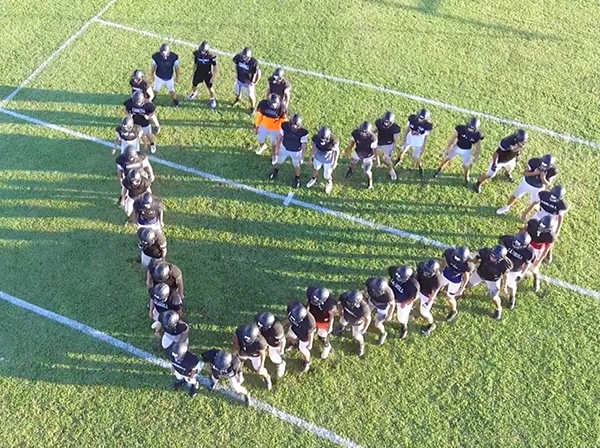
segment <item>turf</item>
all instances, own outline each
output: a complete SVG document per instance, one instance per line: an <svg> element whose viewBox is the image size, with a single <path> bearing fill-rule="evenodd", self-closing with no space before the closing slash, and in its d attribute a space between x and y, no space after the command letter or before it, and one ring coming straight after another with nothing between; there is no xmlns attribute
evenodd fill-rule
<svg viewBox="0 0 600 448"><path fill-rule="evenodd" d="M366 446L552 446L598 445L599 384L598 301L546 284L538 297L524 283L516 310L499 323L488 318L491 307L482 288L473 289L463 303L461 317L426 340L417 334L421 319L414 317L408 342L391 339L382 347L372 346L376 336L369 333L366 360L357 360L351 340L335 340L332 358L317 362L309 376L299 375L300 360L293 354L289 374L268 394L249 372L248 387L258 398ZM288 2L253 4L241 10L228 2L208 3L209 17L189 2L178 2L155 18L146 19L141 6L117 1L105 18L174 37L198 42L207 35L215 47L232 52L248 42L261 58L392 87L597 140L597 26L598 5L560 2L531 3L517 11L511 1L473 7L457 2L301 2L290 15ZM111 157L104 147L0 116L0 140L4 154L0 162L1 290L92 326L158 355L143 306L146 298L132 229L122 225L123 214L113 203L118 191ZM165 200L169 258L184 270L192 344L196 350L229 345L233 328L264 308L281 314L287 301L302 297L304 287L315 282L339 291L361 287L367 276L384 273L387 265L439 256L439 250L329 216L291 206L170 169L158 167L154 191ZM1 409L13 416L0 431L8 445L137 446L320 446L326 442L212 394L202 394L194 401L168 391L168 374L82 336L7 305L0 305L7 319L0 329L2 390ZM501 179L490 182L480 196L463 189L456 164L440 179L422 184L409 169L393 184L378 170L375 191L365 191L362 175L343 181L343 162L334 176L336 187L329 198L319 188L298 190L295 197L448 243L479 247L520 226L516 213L500 218L493 213L514 187ZM126 78L134 68L144 68L161 41L94 24L8 106L25 114L109 140L126 93ZM274 192L287 194L292 169L284 168L276 185L267 181L269 158L254 156L250 117L242 110L227 107L233 80L228 59L221 58L221 77L216 87L222 107L212 112L203 99L172 110L164 94L157 99L163 130L158 143L160 157ZM599 290L598 199L599 183L597 150L532 133L526 157L552 151L559 160L560 177L572 206L552 263L543 273L591 289ZM357 123L391 108L401 118L421 105L386 94L289 73L294 86L292 109L302 114L311 132L326 122L343 141ZM9 60L10 83L16 84L103 5L90 2L68 11L40 46L40 60L35 63L16 51L0 54ZM432 107L435 127L425 159L430 175L452 126L466 117ZM474 171L482 172L496 142L511 129L486 120L483 156ZM12 5L3 11L18 27L25 14L35 24L38 19L23 6ZM172 46L182 56L182 95L190 68L190 47ZM170 430L176 408L184 412L177 431ZM437 320L447 313L442 299L433 309ZM144 8L163 11L163 2L149 2ZM514 58L528 62L510 71Z"/></svg>

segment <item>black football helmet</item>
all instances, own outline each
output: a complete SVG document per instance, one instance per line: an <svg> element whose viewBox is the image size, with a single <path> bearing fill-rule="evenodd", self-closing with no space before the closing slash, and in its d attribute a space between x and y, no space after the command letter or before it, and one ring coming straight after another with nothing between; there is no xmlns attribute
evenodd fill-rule
<svg viewBox="0 0 600 448"><path fill-rule="evenodd" d="M301 304L297 303L288 313L288 319L292 325L297 326L307 317L308 313L307 309Z"/></svg>
<svg viewBox="0 0 600 448"><path fill-rule="evenodd" d="M250 48L248 47L244 47L246 48L243 48L240 54L242 60L246 61L246 62L250 60L252 56L252 52Z"/></svg>
<svg viewBox="0 0 600 448"><path fill-rule="evenodd" d="M307 294L307 298L311 304L319 307L323 305L329 298L331 294L329 290L324 288L308 288L306 292Z"/></svg>
<svg viewBox="0 0 600 448"><path fill-rule="evenodd" d="M518 142L522 144L523 144L527 141L528 137L528 133L524 130L520 129L515 133L515 137Z"/></svg>
<svg viewBox="0 0 600 448"><path fill-rule="evenodd" d="M133 72L131 78L134 82L135 84L139 84L142 82L143 78L144 75L142 71L138 69Z"/></svg>
<svg viewBox="0 0 600 448"><path fill-rule="evenodd" d="M539 165L539 169L542 171L546 171L555 164L556 160L555 157L549 154L545 154L547 155L542 156L541 161Z"/></svg>
<svg viewBox="0 0 600 448"><path fill-rule="evenodd" d="M243 341L239 341L248 345L253 344L258 338L260 334L260 331L257 325L253 324L248 325L241 326L241 332Z"/></svg>
<svg viewBox="0 0 600 448"><path fill-rule="evenodd" d="M432 277L438 273L440 268L440 266L438 262L434 259L430 259L423 263L422 268L422 275L426 277Z"/></svg>
<svg viewBox="0 0 600 448"><path fill-rule="evenodd" d="M295 114L291 117L290 121L290 125L292 128L292 129L296 130L300 129L302 125L302 121L301 117L297 114Z"/></svg>
<svg viewBox="0 0 600 448"><path fill-rule="evenodd" d="M165 302L168 300L170 293L170 287L165 283L158 283L151 288L150 289L150 295L152 299L157 300L161 302Z"/></svg>
<svg viewBox="0 0 600 448"><path fill-rule="evenodd" d="M279 95L278 95L275 93L271 93L268 98L269 107L271 107L273 109L277 109L280 105L281 101Z"/></svg>
<svg viewBox="0 0 600 448"><path fill-rule="evenodd" d="M424 108L420 110L417 115L417 121L420 122L428 121L429 120L431 115L429 110L428 110Z"/></svg>
<svg viewBox="0 0 600 448"><path fill-rule="evenodd" d="M267 330L273 326L275 322L275 317L272 313L268 312L261 312L261 313L256 314L255 319L257 326L261 329Z"/></svg>
<svg viewBox="0 0 600 448"><path fill-rule="evenodd" d="M166 59L168 56L170 52L170 48L168 44L162 44L160 47L159 51L162 56Z"/></svg>
<svg viewBox="0 0 600 448"><path fill-rule="evenodd" d="M125 158L129 161L133 161L136 157L138 153L137 149L132 145L128 145L127 147L126 145L124 152Z"/></svg>
<svg viewBox="0 0 600 448"><path fill-rule="evenodd" d="M167 263L161 262L155 265L152 271L152 277L155 282L165 282L169 279L170 275L170 267Z"/></svg>
<svg viewBox="0 0 600 448"><path fill-rule="evenodd" d="M142 176L140 170L134 169L133 169L128 172L127 177L131 184L131 185L136 186L140 185L140 184L142 180Z"/></svg>
<svg viewBox="0 0 600 448"><path fill-rule="evenodd" d="M272 75L275 81L279 82L279 81L283 80L284 76L284 70L281 68L277 68L273 73L273 75Z"/></svg>
<svg viewBox="0 0 600 448"><path fill-rule="evenodd" d="M360 306L361 302L364 298L363 293L358 290L352 290L342 294L340 298L343 303L347 306L351 308L357 308Z"/></svg>
<svg viewBox="0 0 600 448"><path fill-rule="evenodd" d="M516 235L515 235L513 239L512 244L513 248L518 249L524 248L528 246L531 242L531 236L527 233L520 233Z"/></svg>
<svg viewBox="0 0 600 448"><path fill-rule="evenodd" d="M565 188L559 185L555 185L550 191L550 199L551 201L556 202L563 199L566 193L566 192Z"/></svg>
<svg viewBox="0 0 600 448"><path fill-rule="evenodd" d="M500 245L495 245L491 250L491 255L494 260L499 261L503 259L507 256L507 250L504 246Z"/></svg>
<svg viewBox="0 0 600 448"><path fill-rule="evenodd" d="M372 132L372 125L368 122L366 121L362 123L361 124L358 129L359 129L359 131L362 135L366 135Z"/></svg>
<svg viewBox="0 0 600 448"><path fill-rule="evenodd" d="M218 371L224 374L230 369L233 361L233 356L229 353L222 350L218 350L213 360L213 367Z"/></svg>
<svg viewBox="0 0 600 448"><path fill-rule="evenodd" d="M539 220L538 225L538 230L541 232L549 232L554 228L556 220L555 216L551 215L546 215Z"/></svg>
<svg viewBox="0 0 600 448"><path fill-rule="evenodd" d="M395 116L392 111L388 111L383 115L382 120L382 125L387 128L391 126L395 121Z"/></svg>
<svg viewBox="0 0 600 448"><path fill-rule="evenodd" d="M134 105L140 107L144 105L146 101L146 99L143 92L139 91L136 91L132 93L132 98Z"/></svg>
<svg viewBox="0 0 600 448"><path fill-rule="evenodd" d="M317 135L322 145L323 144L324 144L330 140L331 140L332 136L331 130L327 127L321 127L318 132Z"/></svg>
<svg viewBox="0 0 600 448"><path fill-rule="evenodd" d="M172 310L169 310L164 312L159 315L159 320L163 328L167 330L175 330L177 326L180 321L180 317L178 313Z"/></svg>
<svg viewBox="0 0 600 448"><path fill-rule="evenodd" d="M148 209L153 205L154 199L152 194L148 192L146 192L141 196L140 201L141 204L143 208Z"/></svg>
<svg viewBox="0 0 600 448"><path fill-rule="evenodd" d="M185 356L187 354L188 348L188 343L186 342L178 342L171 345L171 356L177 360L182 360Z"/></svg>
<svg viewBox="0 0 600 448"><path fill-rule="evenodd" d="M149 247L157 241L157 235L154 230L150 228L145 227L138 230L138 236L140 243L141 247Z"/></svg>
<svg viewBox="0 0 600 448"><path fill-rule="evenodd" d="M479 130L481 122L480 121L480 120L474 117L473 117L469 119L467 123L467 129L471 132L476 132Z"/></svg>
<svg viewBox="0 0 600 448"><path fill-rule="evenodd" d="M133 128L134 124L133 118L132 117L128 115L121 120L121 125L124 129L129 130L130 130Z"/></svg>
<svg viewBox="0 0 600 448"><path fill-rule="evenodd" d="M400 283L404 283L409 280L409 278L413 276L413 269L408 266L403 265L401 266L393 266L389 268L390 277Z"/></svg>
<svg viewBox="0 0 600 448"><path fill-rule="evenodd" d="M455 248L452 255L453 260L458 263L462 263L468 260L471 256L470 250L466 247L462 246L461 247Z"/></svg>
<svg viewBox="0 0 600 448"><path fill-rule="evenodd" d="M207 41L203 41L199 46L199 51L201 54L205 54L205 55L209 53L210 49L209 43Z"/></svg>
<svg viewBox="0 0 600 448"><path fill-rule="evenodd" d="M371 297L379 297L383 295L389 288L388 282L384 278L376 277L366 284L368 292Z"/></svg>

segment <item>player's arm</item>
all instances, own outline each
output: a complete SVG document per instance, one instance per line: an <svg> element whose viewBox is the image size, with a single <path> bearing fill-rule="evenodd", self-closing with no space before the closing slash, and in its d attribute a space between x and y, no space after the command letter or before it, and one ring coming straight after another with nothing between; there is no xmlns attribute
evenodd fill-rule
<svg viewBox="0 0 600 448"><path fill-rule="evenodd" d="M279 153L281 144L283 140L283 131L280 131L276 139L275 146L273 154L276 155Z"/></svg>
<svg viewBox="0 0 600 448"><path fill-rule="evenodd" d="M259 67L258 66L252 80L252 84L257 84L259 81L261 77L262 73Z"/></svg>
<svg viewBox="0 0 600 448"><path fill-rule="evenodd" d="M264 369L265 369L265 364L267 356L267 349L259 351L259 358L260 362L259 367L257 370L257 372L259 372Z"/></svg>
<svg viewBox="0 0 600 448"><path fill-rule="evenodd" d="M473 164L477 163L478 160L480 155L481 149L481 139L474 144L474 147L475 149L473 159L471 164L473 165Z"/></svg>
<svg viewBox="0 0 600 448"><path fill-rule="evenodd" d="M291 86L284 90L283 97L283 101L287 104L289 104L291 90Z"/></svg>
<svg viewBox="0 0 600 448"><path fill-rule="evenodd" d="M146 158L143 165L144 169L148 176L148 179L151 181L149 182L154 182L155 178L154 174L153 169L147 158Z"/></svg>
<svg viewBox="0 0 600 448"><path fill-rule="evenodd" d="M254 133L256 134L258 133L258 129L264 117L260 110L260 108L257 108L255 116L254 129Z"/></svg>
<svg viewBox="0 0 600 448"><path fill-rule="evenodd" d="M219 71L218 68L218 64L216 58L213 61L212 66L213 64L213 68L212 70L213 76L215 79L215 81Z"/></svg>
<svg viewBox="0 0 600 448"><path fill-rule="evenodd" d="M402 141L403 145L405 145L407 141L407 137L410 131L410 126L408 122L403 133L402 137Z"/></svg>
<svg viewBox="0 0 600 448"><path fill-rule="evenodd" d="M455 145L458 139L458 132L455 130L454 132L447 142L445 150L445 153L448 153L451 148Z"/></svg>
<svg viewBox="0 0 600 448"><path fill-rule="evenodd" d="M311 150L309 158L309 161L312 163L314 160L315 155L316 151L316 146L313 142L311 145Z"/></svg>
<svg viewBox="0 0 600 448"><path fill-rule="evenodd" d="M191 78L193 83L193 81L194 75L196 71L198 66L196 62L193 63Z"/></svg>
<svg viewBox="0 0 600 448"><path fill-rule="evenodd" d="M521 220L526 221L528 213L535 209L539 208L540 201L539 203L539 200L528 205L526 209L522 212L521 217L520 215Z"/></svg>
<svg viewBox="0 0 600 448"><path fill-rule="evenodd" d="M355 145L355 141L352 137L348 142L345 153L347 157L348 156L351 154L351 151Z"/></svg>
<svg viewBox="0 0 600 448"><path fill-rule="evenodd" d="M492 171L496 171L497 167L498 157L499 159L499 153L497 149L493 154L492 156L492 160L491 167Z"/></svg>
<svg viewBox="0 0 600 448"><path fill-rule="evenodd" d="M549 186L556 176L552 176L551 178L548 178L547 173L549 172L545 171L542 171L540 176L543 186L545 187Z"/></svg>
<svg viewBox="0 0 600 448"><path fill-rule="evenodd" d="M239 354L239 344L237 336L235 332L234 331L232 347L231 349L231 353L235 355Z"/></svg>
<svg viewBox="0 0 600 448"><path fill-rule="evenodd" d="M464 272L462 278L460 286L458 291L457 292L456 296L460 296L466 287L468 283L469 279L471 275L471 272Z"/></svg>
<svg viewBox="0 0 600 448"><path fill-rule="evenodd" d="M561 229L564 217L564 213L562 213L558 215L557 220L557 225L556 236L557 238L559 234Z"/></svg>
<svg viewBox="0 0 600 448"><path fill-rule="evenodd" d="M152 113L149 117L149 119L152 125L154 125L156 129L156 134L160 133L161 127L157 116L156 113Z"/></svg>
<svg viewBox="0 0 600 448"><path fill-rule="evenodd" d="M429 296L429 300L433 302L437 296L438 292L440 291L441 287L438 287L438 288L432 291Z"/></svg>
<svg viewBox="0 0 600 448"><path fill-rule="evenodd" d="M155 308L153 300L150 297L149 302L149 318L152 319L153 319L153 313Z"/></svg>
<svg viewBox="0 0 600 448"><path fill-rule="evenodd" d="M149 79L153 82L155 78L156 67L156 63L153 58L150 66Z"/></svg>
<svg viewBox="0 0 600 448"><path fill-rule="evenodd" d="M120 135L116 130L115 133L116 134L115 141L115 146L113 149L112 153L114 154L116 149L120 147L121 143L121 139Z"/></svg>
<svg viewBox="0 0 600 448"><path fill-rule="evenodd" d="M532 177L541 174L541 170L537 169L539 168L534 169L533 170L529 164L524 168L523 175L525 177Z"/></svg>
<svg viewBox="0 0 600 448"><path fill-rule="evenodd" d="M180 78L180 74L179 59L178 59L174 61L175 83L178 83Z"/></svg>
<svg viewBox="0 0 600 448"><path fill-rule="evenodd" d="M164 208L161 204L161 206L159 214L159 222L161 227L164 227ZM178 292L182 295L183 295L181 291L178 290Z"/></svg>
<svg viewBox="0 0 600 448"><path fill-rule="evenodd" d="M369 312L365 318L364 317L365 327L364 325L365 331L370 326L372 317L372 313Z"/></svg>
<svg viewBox="0 0 600 448"><path fill-rule="evenodd" d="M339 159L340 153L339 148L337 145L333 150L333 155L332 160L333 158L332 165L332 166L334 170L337 166Z"/></svg>
<svg viewBox="0 0 600 448"><path fill-rule="evenodd" d="M305 151L306 153L307 142L302 142L301 145L301 149L300 160L302 160L304 159Z"/></svg>
<svg viewBox="0 0 600 448"><path fill-rule="evenodd" d="M154 98L154 91L153 89L149 84L145 91L145 93L149 101L152 101Z"/></svg>

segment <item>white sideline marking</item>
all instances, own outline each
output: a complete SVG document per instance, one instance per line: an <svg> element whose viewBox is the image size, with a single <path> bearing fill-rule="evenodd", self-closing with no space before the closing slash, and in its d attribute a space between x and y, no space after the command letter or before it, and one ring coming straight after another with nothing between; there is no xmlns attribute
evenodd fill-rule
<svg viewBox="0 0 600 448"><path fill-rule="evenodd" d="M383 87L368 83L304 69L277 64L268 61L258 60L263 65L273 67L280 67L287 71L316 77L340 83L353 85L368 89L390 94L412 100L417 102L431 105L463 114L474 116L520 128L532 130L556 138L565 140L572 143L576 143L600 149L600 143L598 142L587 140L571 135L558 132L538 126L496 116L482 112L472 110L433 99L423 97L404 92ZM194 48L197 48L198 44L165 36L109 21L98 18L95 21L101 24L151 37ZM219 50L212 48L212 51L217 54L229 57L233 57L234 53Z"/></svg>
<svg viewBox="0 0 600 448"><path fill-rule="evenodd" d="M130 354L163 368L169 369L171 365L168 361L161 359L130 344L115 338L105 333L84 324L35 305L0 291L0 299L19 307L56 322L120 349ZM308 431L317 436L347 448L361 448L361 446L330 431L297 417L282 411L262 401L252 399L251 405L259 410L273 415L283 421ZM219 386L216 390L220 393L240 401L244 400L239 394ZM198 379L205 387L209 387L211 381L206 377L198 375Z"/></svg>
<svg viewBox="0 0 600 448"><path fill-rule="evenodd" d="M289 203L308 209L349 221L387 233L392 234L427 245L443 249L453 247L442 242L428 238L399 229L384 225L345 213L333 210L319 205L293 199ZM223 184L238 189L247 191L279 201L284 201L286 196L264 190L224 178L189 167L152 156L148 156L151 161L160 164ZM0 108L1 113L63 133L99 144L110 148L114 147L113 143L85 134L6 109ZM540 275L541 279L554 285L600 300L600 292L592 290L554 278Z"/></svg>
<svg viewBox="0 0 600 448"><path fill-rule="evenodd" d="M294 193L290 191L285 198L283 202L283 206L287 207L290 203L291 202L294 195Z"/></svg>
<svg viewBox="0 0 600 448"><path fill-rule="evenodd" d="M12 92L0 102L0 108L4 108L19 92L33 81L46 67L52 61L64 50L69 46L82 34L114 4L116 0L111 0L93 17L83 24L81 28L73 34L58 48L39 66Z"/></svg>

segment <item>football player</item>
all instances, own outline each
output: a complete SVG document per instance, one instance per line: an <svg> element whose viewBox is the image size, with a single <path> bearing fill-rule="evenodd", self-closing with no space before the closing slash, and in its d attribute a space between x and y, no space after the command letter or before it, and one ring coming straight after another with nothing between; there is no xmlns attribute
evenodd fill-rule
<svg viewBox="0 0 600 448"><path fill-rule="evenodd" d="M158 232L150 228L144 227L138 230L139 246L141 250L141 263L144 268L148 270L150 263L155 264L164 260L167 252L167 241L162 232Z"/></svg>
<svg viewBox="0 0 600 448"><path fill-rule="evenodd" d="M118 204L121 205L126 192L123 186L123 181L130 171L134 169L140 170L141 174L144 175L152 182L154 181L154 174L152 168L146 155L142 154L132 146L127 146L123 153L116 158L116 176L119 182L121 188L121 192L118 199Z"/></svg>
<svg viewBox="0 0 600 448"><path fill-rule="evenodd" d="M165 312L171 310L181 315L183 304L183 298L177 291L173 290L165 283L157 283L148 290L150 299L149 304L149 317L153 322L151 327L154 331L155 336L158 337L162 326L160 315Z"/></svg>
<svg viewBox="0 0 600 448"><path fill-rule="evenodd" d="M266 388L269 390L272 388L272 383L271 378L265 367L265 362L267 355L268 344L265 339L260 333L259 328L254 324L250 325L241 325L235 330L233 340L232 353L238 355L242 361L250 360L254 370L262 377Z"/></svg>
<svg viewBox="0 0 600 448"><path fill-rule="evenodd" d="M532 218L539 220L548 215L555 217L554 223L556 224L553 230L556 237L558 237L565 215L569 209L568 203L564 199L566 192L563 186L556 185L549 191L541 191L538 195L538 201L532 204L521 214L521 220L526 221L527 214L533 209L537 211ZM544 260L544 261L550 263L552 260L553 245L552 244Z"/></svg>
<svg viewBox="0 0 600 448"><path fill-rule="evenodd" d="M268 355L271 361L276 367L276 378L280 378L284 375L286 367L286 363L283 358L286 343L285 332L282 323L278 321L272 313L268 312L261 312L254 317L261 334L265 339L268 345Z"/></svg>
<svg viewBox="0 0 600 448"><path fill-rule="evenodd" d="M481 192L483 183L489 179L495 177L498 172L504 170L509 181L513 182L512 171L516 168L516 163L528 139L528 135L526 131L519 129L518 131L502 139L492 157L490 164L486 173L482 175L474 185L474 189L477 193Z"/></svg>
<svg viewBox="0 0 600 448"><path fill-rule="evenodd" d="M168 351L171 364L171 369L177 380L173 385L173 389L175 390L184 385L189 386L189 394L192 398L196 396L199 386L196 376L201 369L201 364L197 356L188 350L188 343L174 343Z"/></svg>
<svg viewBox="0 0 600 448"><path fill-rule="evenodd" d="M371 311L376 310L377 314L376 318L374 322L374 326L379 333L377 344L381 345L384 343L387 336L387 332L383 324L386 321L390 320L392 314L394 309L394 294L388 283L385 279L376 277L377 278L369 278L366 282L367 289L366 290L369 300L369 306Z"/></svg>
<svg viewBox="0 0 600 448"><path fill-rule="evenodd" d="M311 149L310 162L313 166L312 178L307 183L306 187L311 188L316 183L319 170L323 167L323 175L326 182L325 192L329 194L332 190L333 185L332 180L332 175L337 165L339 157L339 141L332 133L328 127L321 127L317 133L312 138L312 145Z"/></svg>
<svg viewBox="0 0 600 448"><path fill-rule="evenodd" d="M150 179L142 175L142 170L136 169L131 169L127 174L127 175L122 181L122 202L124 211L128 218L126 222L134 222L136 218L134 212L133 205L136 199L140 198L143 194L147 192L151 193L151 183Z"/></svg>
<svg viewBox="0 0 600 448"><path fill-rule="evenodd" d="M255 153L259 155L267 148L266 139L269 138L271 148L272 162L275 166L276 144L280 134L283 122L287 121L287 109L276 94L271 94L268 99L261 100L258 105L258 109L255 117L254 132L257 136L259 146Z"/></svg>
<svg viewBox="0 0 600 448"><path fill-rule="evenodd" d="M115 141L115 147L112 151L112 154L116 153L116 149L120 149L120 153L121 155L128 146L133 146L137 152L140 148L140 140L143 134L142 126L135 124L131 116L126 116L121 121L120 125L115 128L115 132L116 136Z"/></svg>
<svg viewBox="0 0 600 448"><path fill-rule="evenodd" d="M470 167L478 161L481 149L481 141L484 137L480 130L480 120L474 118L470 118L466 125L457 125L453 134L448 141L444 156L439 167L434 174L434 178L437 178L446 165L454 158L458 156L461 158L464 172L464 182L465 186L469 186L469 175ZM474 154L471 153L474 147Z"/></svg>
<svg viewBox="0 0 600 448"><path fill-rule="evenodd" d="M181 270L174 264L165 262L159 262L157 263L150 263L147 275L147 286L150 287L159 283L166 283L170 288L176 290L184 298L184 288Z"/></svg>
<svg viewBox="0 0 600 448"><path fill-rule="evenodd" d="M388 269L390 277L390 286L394 294L397 317L400 327L399 337L404 340L408 334L408 320L414 303L420 292L420 287L419 283L414 275L413 269L407 266L392 266Z"/></svg>
<svg viewBox="0 0 600 448"><path fill-rule="evenodd" d="M164 331L161 343L163 349L166 349L175 343L188 343L189 325L180 319L180 315L177 311L169 310L159 314L159 321Z"/></svg>
<svg viewBox="0 0 600 448"><path fill-rule="evenodd" d="M268 86L264 96L268 98L271 94L275 93L280 97L282 102L287 106L289 105L290 97L290 93L292 88L291 84L288 80L284 78L284 71L282 68L278 68L274 71L272 76L268 78Z"/></svg>
<svg viewBox="0 0 600 448"><path fill-rule="evenodd" d="M556 239L556 235L554 229L556 229L556 217L552 215L546 215L539 220L533 219L529 220L524 230L531 236L531 246L533 250L534 257L533 262L529 268L529 272L533 275L534 292L538 292L540 288L539 273L539 266L550 251L552 246Z"/></svg>
<svg viewBox="0 0 600 448"><path fill-rule="evenodd" d="M373 162L373 157L376 153L378 142L377 137L373 131L372 125L367 122L363 122L360 126L351 133L351 138L347 146L346 152L350 153L351 150L350 163L344 177L348 178L353 174L353 170L356 164L361 160L363 170L367 176L368 181L367 185L369 190L373 188L372 168Z"/></svg>
<svg viewBox="0 0 600 448"><path fill-rule="evenodd" d="M553 155L547 154L540 158L533 158L528 161L528 164L523 173L523 178L521 182L515 189L509 198L506 205L500 208L495 212L498 214L507 214L511 206L519 199L527 193L530 198L530 204L538 201L540 192L546 189L556 177L558 173L555 164L556 161Z"/></svg>
<svg viewBox="0 0 600 448"><path fill-rule="evenodd" d="M193 52L194 59L192 81L192 91L187 99L192 100L198 95L198 88L199 84L204 83L206 86L210 96L209 104L211 108L216 108L217 102L216 104L215 91L213 86L217 73L217 61L216 56L210 50L209 42L203 41L199 46L199 48Z"/></svg>
<svg viewBox="0 0 600 448"><path fill-rule="evenodd" d="M367 330L371 321L371 314L369 306L364 299L363 293L357 290L343 292L339 298L340 327L333 334L342 334L348 326L352 326L352 336L358 343L358 356L361 357L364 355L364 339L363 335Z"/></svg>
<svg viewBox="0 0 600 448"><path fill-rule="evenodd" d="M175 107L179 107L179 103L175 89L175 84L179 82L180 73L179 66L179 59L177 54L170 51L170 47L166 44L162 44L157 52L152 55L150 75L154 80L154 90L157 94L163 86L167 89Z"/></svg>
<svg viewBox="0 0 600 448"><path fill-rule="evenodd" d="M261 71L258 65L258 61L253 57L250 48L245 47L241 52L235 55L233 59L236 69L236 82L234 88L235 99L233 105L234 107L240 103L242 95L245 91L249 99L250 105L250 114L254 113L256 100L255 95L255 85L259 82L261 75Z"/></svg>
<svg viewBox="0 0 600 448"><path fill-rule="evenodd" d="M142 128L143 134L147 142L150 146L150 153L156 153L156 147L154 135L152 131L151 123L155 126L156 134L160 132L161 128L157 117L155 113L156 109L154 105L150 100L146 99L143 93L138 91L138 92L133 93L132 97L124 102L125 112L125 116L131 116L135 124L139 125Z"/></svg>
<svg viewBox="0 0 600 448"><path fill-rule="evenodd" d="M395 122L395 117L392 112L388 111L380 118L375 121L375 126L377 130L377 135L378 139L377 143L378 147L377 160L377 164L379 167L379 153L380 151L383 155L384 164L388 167L390 178L395 181L397 177L392 160L392 155L400 133L401 132L399 127Z"/></svg>
<svg viewBox="0 0 600 448"><path fill-rule="evenodd" d="M130 81L131 97L137 91L142 92L146 98L150 101L152 101L154 97L154 92L151 87L149 83L143 78L145 76L141 70L135 70L132 74Z"/></svg>
<svg viewBox="0 0 600 448"><path fill-rule="evenodd" d="M282 164L290 157L294 172L294 176L293 188L299 188L301 184L300 175L300 167L302 163L308 141L308 131L302 125L302 121L299 115L296 114L291 117L290 121L286 121L282 123L280 133L276 141L275 150L276 161L273 171L269 177L272 181L278 177L278 172Z"/></svg>
<svg viewBox="0 0 600 448"><path fill-rule="evenodd" d="M435 299L442 286L443 277L440 271L440 264L436 261L431 259L418 264L416 278L419 283L420 289L418 295L420 302L420 315L427 321L427 325L422 328L423 335L430 335L436 328L431 310Z"/></svg>
<svg viewBox="0 0 600 448"><path fill-rule="evenodd" d="M162 229L164 225L163 216L163 208L162 201L151 194L149 192L142 194L142 196L134 201L133 208L135 214L137 218L137 226L138 230L141 228L149 228L159 233L162 233Z"/></svg>
<svg viewBox="0 0 600 448"><path fill-rule="evenodd" d="M297 347L304 359L303 369L302 372L306 372L310 369L311 351L316 330L316 323L314 318L303 305L298 302L291 302L287 307L287 317L290 325L287 334L290 344L290 348Z"/></svg>
<svg viewBox="0 0 600 448"><path fill-rule="evenodd" d="M337 305L335 298L332 296L330 291L324 288L310 287L306 289L307 302L306 306L309 312L314 318L317 331L317 336L323 345L323 349L321 353L321 358L326 359L329 355L332 349L331 345L328 338L333 329L334 317Z"/></svg>
<svg viewBox="0 0 600 448"><path fill-rule="evenodd" d="M531 237L526 233L520 233L516 235L506 235L500 238L500 242L507 250L507 255L512 263L512 267L505 275L505 282L504 293L509 295L509 302L508 307L510 310L514 309L516 302L517 283L524 277L530 266L533 260L534 255L533 250L530 245L531 241Z"/></svg>
<svg viewBox="0 0 600 448"><path fill-rule="evenodd" d="M446 322L450 322L458 315L457 304L457 300L462 294L468 282L469 278L475 267L471 260L471 254L468 248L464 247L450 248L445 250L443 256L443 263L441 285L444 290L450 307L450 311L446 318Z"/></svg>
<svg viewBox="0 0 600 448"><path fill-rule="evenodd" d="M511 261L507 256L507 249L501 245L497 245L492 248L484 248L479 251L475 258L479 263L476 270L470 277L469 282L469 286L474 286L482 282L486 283L489 294L496 308L493 315L495 319L501 319L502 307L500 295L500 286L502 277L512 269L513 265Z"/></svg>
<svg viewBox="0 0 600 448"><path fill-rule="evenodd" d="M213 349L207 351L202 354L203 361L208 364L211 375L211 389L215 389L220 379L227 379L232 389L243 396L246 404L250 404L250 396L246 388L242 386L244 379L242 371L243 363L238 356L226 352L222 350Z"/></svg>
<svg viewBox="0 0 600 448"><path fill-rule="evenodd" d="M426 109L421 109L417 114L413 114L408 117L408 121L402 138L403 144L399 156L395 162L395 166L399 165L410 147L412 149L412 156L414 165L418 167L420 176L423 177L423 166L421 161L429 135L433 128L430 112Z"/></svg>

